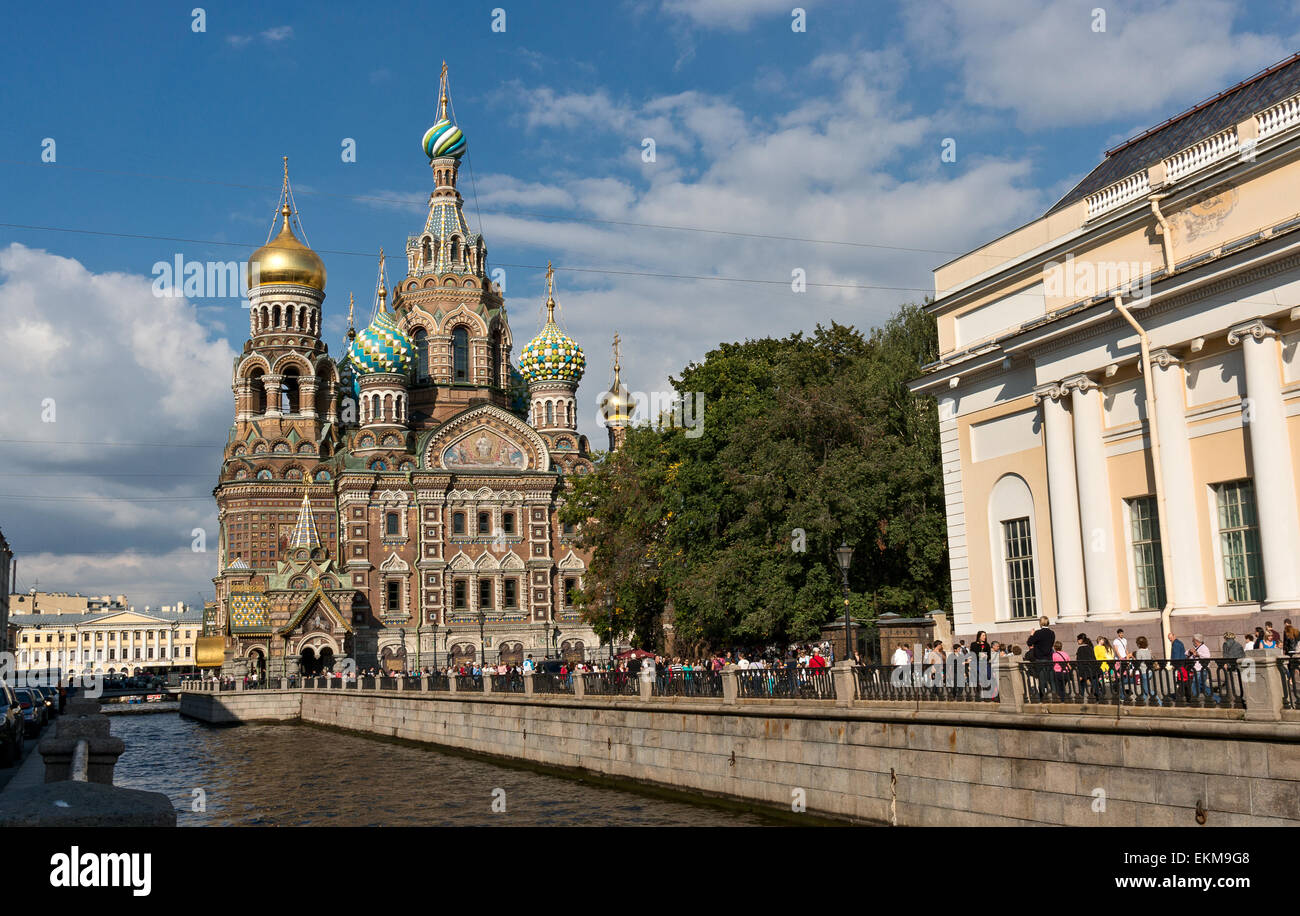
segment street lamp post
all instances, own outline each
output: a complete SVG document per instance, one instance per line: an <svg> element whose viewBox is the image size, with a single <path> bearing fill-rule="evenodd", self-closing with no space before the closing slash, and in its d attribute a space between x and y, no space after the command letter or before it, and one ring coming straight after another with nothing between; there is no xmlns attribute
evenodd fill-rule
<svg viewBox="0 0 1300 916"><path fill-rule="evenodd" d="M609 614L609 662L612 671L614 660L614 620L615 600L612 592L607 598Z"/></svg>
<svg viewBox="0 0 1300 916"><path fill-rule="evenodd" d="M845 661L851 662L853 658L850 613L849 585L848 574L854 549L844 541L836 551L836 555L840 566L844 601L845 645Z"/></svg>
<svg viewBox="0 0 1300 916"><path fill-rule="evenodd" d="M416 661L415 666L415 671L418 676L420 669L420 658L422 638L422 617L420 621L417 625Z"/></svg>
<svg viewBox="0 0 1300 916"><path fill-rule="evenodd" d="M486 651L484 631L485 623L485 611L481 606L478 610L478 617L480 633L480 648L479 646L480 657L479 661L480 671L484 671L486 659Z"/></svg>
<svg viewBox="0 0 1300 916"><path fill-rule="evenodd" d="M432 634L433 662L433 668L436 672L438 668L437 645L437 636L438 626L436 616L434 616L431 623Z"/></svg>
<svg viewBox="0 0 1300 916"><path fill-rule="evenodd" d="M403 667L405 669L407 656L406 635L404 627L398 628L401 647L401 655L400 660Z"/></svg>

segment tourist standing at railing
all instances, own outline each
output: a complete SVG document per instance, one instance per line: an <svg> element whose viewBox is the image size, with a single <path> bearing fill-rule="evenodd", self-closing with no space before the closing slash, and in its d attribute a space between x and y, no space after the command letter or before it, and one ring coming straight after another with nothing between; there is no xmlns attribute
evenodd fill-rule
<svg viewBox="0 0 1300 916"><path fill-rule="evenodd" d="M1170 642L1170 652L1169 656L1170 660L1179 660L1188 658L1185 644L1172 632L1167 635Z"/></svg>
<svg viewBox="0 0 1300 916"><path fill-rule="evenodd" d="M1137 665L1142 695L1149 700L1154 699L1157 705L1163 705L1162 698L1152 690L1152 673L1154 662L1147 638L1141 635L1136 641L1136 648L1133 654Z"/></svg>
<svg viewBox="0 0 1300 916"><path fill-rule="evenodd" d="M1244 657L1244 649L1237 641L1234 633L1228 632L1224 634L1224 639L1221 649L1221 656L1226 659L1238 659Z"/></svg>
<svg viewBox="0 0 1300 916"><path fill-rule="evenodd" d="M1112 646L1112 650L1115 658L1121 660L1129 658L1131 653L1128 645L1128 641L1122 628L1118 628Z"/></svg>
<svg viewBox="0 0 1300 916"><path fill-rule="evenodd" d="M1063 699L1066 695L1066 676L1068 672L1070 659L1068 655L1063 649L1063 645L1059 640L1054 643L1051 657L1053 664L1052 668L1053 672L1052 678L1057 698Z"/></svg>
<svg viewBox="0 0 1300 916"><path fill-rule="evenodd" d="M1093 644L1086 634L1081 633L1077 635L1076 667L1079 687L1081 694L1086 697L1091 691L1095 690L1094 679L1094 672L1097 667L1095 651Z"/></svg>
<svg viewBox="0 0 1300 916"><path fill-rule="evenodd" d="M1295 654L1300 647L1300 630L1293 626L1291 619L1285 619L1284 622L1282 637L1282 646L1284 654L1289 655Z"/></svg>
<svg viewBox="0 0 1300 916"><path fill-rule="evenodd" d="M1211 675L1208 664L1202 665L1200 659L1208 659L1213 656L1209 648L1203 641L1200 633L1193 634L1193 655L1197 660L1194 666L1196 682L1196 691L1212 698L1215 703L1219 702L1219 696L1211 691Z"/></svg>

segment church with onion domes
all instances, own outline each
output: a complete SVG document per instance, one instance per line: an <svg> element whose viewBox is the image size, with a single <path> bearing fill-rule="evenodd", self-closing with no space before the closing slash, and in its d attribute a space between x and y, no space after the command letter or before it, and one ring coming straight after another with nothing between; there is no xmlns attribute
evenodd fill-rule
<svg viewBox="0 0 1300 916"><path fill-rule="evenodd" d="M215 492L220 528L219 568L204 619L208 663L234 675L263 670L270 676L338 670L349 659L362 669L410 670L471 661L519 663L527 656L593 657L598 638L573 605L572 596L583 584L589 558L576 548L576 531L558 521L568 478L592 470L589 442L578 431L577 389L587 366L583 350L557 323L554 273L547 265L545 325L512 362L513 336L500 287L489 279L486 241L468 228L456 182L467 139L451 118L444 64L437 121L422 137L434 182L424 226L407 240L405 274L390 284L382 248L371 316L364 328L354 329L355 300L349 303L346 353L332 357L322 335L327 268L309 246L296 213L286 160L276 235L249 259L250 335L233 366L234 415ZM630 417L625 396L609 418L611 448Z"/></svg>

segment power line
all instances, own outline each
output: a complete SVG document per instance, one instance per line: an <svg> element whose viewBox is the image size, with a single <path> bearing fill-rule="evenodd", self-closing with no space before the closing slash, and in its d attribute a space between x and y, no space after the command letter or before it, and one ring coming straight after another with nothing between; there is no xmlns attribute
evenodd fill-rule
<svg viewBox="0 0 1300 916"><path fill-rule="evenodd" d="M248 243L129 233L30 224L0 223L0 227L28 231L47 231L141 240L179 242L190 244L248 248L256 248ZM555 270L617 276L631 276L653 278L758 284L767 285L789 285L791 281L783 278L770 280L755 278L673 274L645 271L631 271L589 267L555 266ZM930 293L930 288L859 284L840 284L806 281L803 285L809 288L876 290ZM374 253L331 249L313 249L320 254L374 258ZM527 270L544 270L544 265L500 263L496 266Z"/></svg>
<svg viewBox="0 0 1300 916"><path fill-rule="evenodd" d="M782 241L941 255L962 255L968 252L841 240L783 236L706 227L651 223L524 211L486 208L479 211L481 224L481 213L513 217L621 226L631 228L702 233L760 240ZM55 163L40 163L27 160L0 159L0 164L20 165L60 169L106 175L208 185L258 191L274 191L274 187L218 180L63 165ZM300 188L298 193L340 199L408 206L412 203L408 199L342 193ZM985 257L1002 257L990 254ZM471 165L471 183L473 178Z"/></svg>

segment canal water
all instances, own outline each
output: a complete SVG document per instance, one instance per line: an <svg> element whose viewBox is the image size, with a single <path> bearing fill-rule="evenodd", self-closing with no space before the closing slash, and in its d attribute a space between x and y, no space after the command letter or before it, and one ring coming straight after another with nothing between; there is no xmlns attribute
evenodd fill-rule
<svg viewBox="0 0 1300 916"><path fill-rule="evenodd" d="M168 713L114 716L111 729L127 746L116 767L114 783L124 787L163 792L174 801L180 826L752 826L774 822L761 814L661 798L447 753L435 749L296 724L271 724L216 727Z"/></svg>

